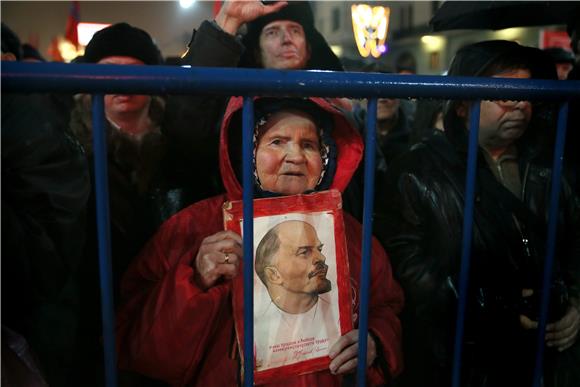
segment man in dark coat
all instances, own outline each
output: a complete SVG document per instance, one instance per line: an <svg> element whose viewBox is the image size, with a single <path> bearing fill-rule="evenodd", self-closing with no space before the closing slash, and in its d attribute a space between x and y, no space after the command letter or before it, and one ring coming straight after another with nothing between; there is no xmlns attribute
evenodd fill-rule
<svg viewBox="0 0 580 387"><path fill-rule="evenodd" d="M409 141L410 129L412 117L409 117L407 111L403 106L408 101L396 98L379 98L377 102L377 120L376 124L377 142L377 172L384 175L389 164L395 159L407 151L409 147ZM391 69L382 63L376 62L364 67L361 71L389 74L394 73ZM366 103L355 107L354 114L356 120L359 127L364 127L366 123Z"/></svg>
<svg viewBox="0 0 580 387"><path fill-rule="evenodd" d="M534 367L538 312L538 293L541 289L551 174L551 150L544 149L535 135L549 132L541 117L540 106L526 101L481 101L481 108L473 239L461 376L461 385L471 387L504 386L530 386ZM466 167L467 127L470 111L468 101L448 101L445 112L445 133L439 133L413 147L409 153L393 163L387 173L385 199L377 203L376 231L392 259L396 275L404 288L407 302L402 317L404 337L405 370L398 382L398 386L450 386L461 247ZM578 199L565 180L562 185L554 279L551 292L552 302L545 339L546 347L544 386L577 386L579 382L578 359L580 316L580 211ZM488 41L466 46L457 53L449 70L449 75L525 78L541 77L542 51L505 41ZM551 66L551 74L555 80L555 69Z"/></svg>
<svg viewBox="0 0 580 387"><path fill-rule="evenodd" d="M407 110L402 106L411 101L395 98L380 98L377 102L375 162L375 181L379 182L384 180L386 172L392 161L403 154L409 149L410 121ZM357 219L361 220L363 211L363 200L356 200L356 196L363 192L364 182L364 163L361 163L354 176L350 187L352 191L348 192L354 200L346 203L351 206L350 210ZM367 105L366 100L354 105L353 116L357 126L364 136L366 132L367 112ZM389 67L378 61L362 67L362 72L394 73ZM381 200L383 196L381 184L377 184L375 191L375 200Z"/></svg>
<svg viewBox="0 0 580 387"><path fill-rule="evenodd" d="M2 161L2 385L44 386L43 377L50 385L63 386L67 382L72 366L78 321L78 269L82 259L86 206L90 189L89 175L86 161L80 145L66 132L68 114L54 98L39 94L2 94L1 152ZM21 54L19 38L2 23L2 60L18 60ZM38 356L39 370L34 367L32 352Z"/></svg>
<svg viewBox="0 0 580 387"><path fill-rule="evenodd" d="M166 130L173 122L169 115L178 113L165 111L166 101L162 96L140 95L108 94L104 96L105 124L109 185L109 194L113 288L115 299L121 276L131 261L139 252L161 223L175 213L195 201L204 198L212 193L209 173L196 150L206 147L201 138L187 149L182 149L178 142L167 135ZM79 383L87 385L102 377L101 363L102 359L100 301L98 275L97 236L95 198L95 191L89 203L87 240L82 268L83 281L81 291L83 302L81 345L78 370ZM144 30L125 23L118 23L97 32L86 47L82 62L103 65L161 65L161 55L151 36ZM92 168L94 163L92 97L87 94L75 95L75 105L72 111L69 126L70 130L83 146Z"/></svg>

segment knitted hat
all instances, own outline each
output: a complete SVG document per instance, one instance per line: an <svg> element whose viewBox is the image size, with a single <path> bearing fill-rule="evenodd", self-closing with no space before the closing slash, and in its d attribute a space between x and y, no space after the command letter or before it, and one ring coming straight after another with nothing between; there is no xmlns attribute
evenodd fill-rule
<svg viewBox="0 0 580 387"><path fill-rule="evenodd" d="M307 41L310 47L311 55L310 59L307 64L306 69L330 70L335 71L342 71L343 67L340 61L336 56L322 35L316 29L314 25L314 19L311 7L308 1L290 1L287 5L277 12L263 16L247 24L247 33L243 36L242 41L246 49L240 60L240 67L244 67L257 68L262 67L255 61L255 54L259 47L259 40L261 32L264 26L274 21L281 20L289 20L298 23L303 27ZM268 1L264 3L273 3L273 1Z"/></svg>
<svg viewBox="0 0 580 387"><path fill-rule="evenodd" d="M83 62L88 63L96 63L104 58L112 56L126 56L136 58L149 65L156 65L161 64L161 54L159 50L148 33L141 29L132 26L126 23L118 23L103 29L95 33L93 37L86 47L84 55Z"/></svg>

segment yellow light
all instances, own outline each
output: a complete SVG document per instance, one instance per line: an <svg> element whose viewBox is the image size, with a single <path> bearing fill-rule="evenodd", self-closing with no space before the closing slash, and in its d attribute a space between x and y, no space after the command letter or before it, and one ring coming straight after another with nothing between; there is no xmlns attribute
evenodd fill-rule
<svg viewBox="0 0 580 387"><path fill-rule="evenodd" d="M441 50L445 42L444 38L439 36L426 35L421 37L421 41L424 45L427 52L433 52Z"/></svg>
<svg viewBox="0 0 580 387"><path fill-rule="evenodd" d="M60 38L58 44L58 49L62 57L65 62L69 62L79 56L84 54L84 47L81 47L77 50L73 44L67 40Z"/></svg>
<svg viewBox="0 0 580 387"><path fill-rule="evenodd" d="M353 26L353 31L358 50L362 57L367 57L370 55L377 58L386 52L386 47L385 43L388 30L390 12L390 8L379 6L372 7L365 4L356 4L351 6L351 10Z"/></svg>
<svg viewBox="0 0 580 387"><path fill-rule="evenodd" d="M503 40L516 40L522 35L523 29L521 28L506 28L508 29L499 30L495 32L496 35L498 39Z"/></svg>
<svg viewBox="0 0 580 387"><path fill-rule="evenodd" d="M330 47L333 52L336 56L341 57L343 53L343 47L340 45L331 45Z"/></svg>

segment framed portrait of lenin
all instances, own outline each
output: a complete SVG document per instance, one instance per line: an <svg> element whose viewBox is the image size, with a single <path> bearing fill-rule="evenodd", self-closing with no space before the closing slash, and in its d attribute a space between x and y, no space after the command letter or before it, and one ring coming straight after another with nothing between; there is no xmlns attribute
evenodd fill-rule
<svg viewBox="0 0 580 387"><path fill-rule="evenodd" d="M330 361L328 354L331 347L340 337L352 329L351 297L348 260L343 218L341 194L336 189L311 194L259 199L254 199L254 284L254 354L254 380L256 385L299 374L309 373L328 368ZM233 281L233 306L238 347L243 353L243 277L240 273ZM243 210L241 201L225 202L223 210L225 229L234 231L242 235ZM248 355L242 353L242 361Z"/></svg>

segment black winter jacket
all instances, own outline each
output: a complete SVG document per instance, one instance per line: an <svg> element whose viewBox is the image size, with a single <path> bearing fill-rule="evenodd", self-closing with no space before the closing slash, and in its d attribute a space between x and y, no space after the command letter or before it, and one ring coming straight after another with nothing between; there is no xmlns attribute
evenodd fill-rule
<svg viewBox="0 0 580 387"><path fill-rule="evenodd" d="M68 109L51 96L37 94L15 95L2 93L2 152L2 334L4 341L5 325L25 337L40 363L49 385L62 386L68 378L74 358L75 337L78 327L78 270L81 263L85 235L86 207L90 190L90 179L85 157L79 144L65 132L68 122ZM15 369L9 369L9 374L16 375ZM25 348L20 348L19 357L25 352Z"/></svg>
<svg viewBox="0 0 580 387"><path fill-rule="evenodd" d="M117 299L118 285L126 269L134 257L141 251L160 225L172 215L194 202L206 197L210 187L206 163L194 149L179 149L181 144L168 137L164 130L167 125L167 114L163 98L154 96L149 109L150 129L139 141L114 126L105 119L109 191L111 259L114 299ZM103 371L99 368L102 357L98 254L95 188L88 203L87 240L84 247L84 258L81 268L81 323L79 364L75 366L76 376L72 384L98 385ZM91 99L90 95L77 95L75 108L71 112L69 129L79 140L86 151L90 170L94 171L93 133ZM195 146L208 146L198 141Z"/></svg>
<svg viewBox="0 0 580 387"><path fill-rule="evenodd" d="M427 140L413 147L411 152L391 165L387 173L384 198L377 201L376 232L392 260L396 276L404 288L407 302L403 314L405 370L398 384L402 386L449 386L450 379L462 237L466 153L463 140L452 143L442 134L436 134ZM521 292L523 288L540 289L544 254L551 171L550 164L543 161L539 153L522 151L519 161L522 180L521 202L496 180L480 152L477 170L471 263L462 373L464 386L529 385L534 359L536 335L519 328L519 313L537 313L537 307L522 304ZM570 296L580 299L580 206L570 187L564 181L560 203L555 273L565 284ZM559 355L548 350L547 356L551 362ZM578 378L578 367L573 367L572 371Z"/></svg>

